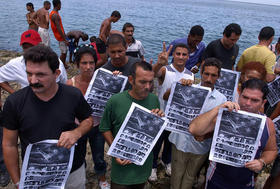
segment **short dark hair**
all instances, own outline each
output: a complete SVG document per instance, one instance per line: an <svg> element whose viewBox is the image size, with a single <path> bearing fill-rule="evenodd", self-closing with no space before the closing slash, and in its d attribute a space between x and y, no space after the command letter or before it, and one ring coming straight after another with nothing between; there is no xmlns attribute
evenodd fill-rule
<svg viewBox="0 0 280 189"><path fill-rule="evenodd" d="M116 10L112 12L111 15L113 17L121 18L121 15L119 11Z"/></svg>
<svg viewBox="0 0 280 189"><path fill-rule="evenodd" d="M263 94L263 100L267 98L266 97L268 93L268 88L267 83L262 80L258 79L250 79L248 80L241 85L241 93L242 93L244 89L255 89L260 90Z"/></svg>
<svg viewBox="0 0 280 189"><path fill-rule="evenodd" d="M201 71L202 75L205 69L205 67L210 66L214 66L218 68L218 75L220 76L222 62L218 59L213 57L205 59L204 65L203 63L202 66Z"/></svg>
<svg viewBox="0 0 280 189"><path fill-rule="evenodd" d="M121 43L123 46L124 47L126 47L126 43L125 39L122 35L115 33L116 34L111 34L108 39L107 42L107 46L110 47L108 46L113 45Z"/></svg>
<svg viewBox="0 0 280 189"><path fill-rule="evenodd" d="M48 65L50 69L51 69L53 73L59 68L59 60L57 55L51 48L46 46L42 44L41 44L34 46L29 48L29 49L24 52L24 57L25 63L26 65L27 61L33 61L31 62L40 64L46 61L48 62Z"/></svg>
<svg viewBox="0 0 280 189"><path fill-rule="evenodd" d="M234 33L239 36L241 35L242 31L240 25L235 23L232 23L227 26L226 27L224 30L223 35L227 36L225 37L230 37L232 33Z"/></svg>
<svg viewBox="0 0 280 189"><path fill-rule="evenodd" d="M82 57L84 54L88 54L92 55L93 58L96 65L97 61L97 56L96 51L92 45L86 44L87 45L82 45L78 47L74 50L74 61L77 65L79 68L80 61Z"/></svg>
<svg viewBox="0 0 280 189"><path fill-rule="evenodd" d="M34 7L33 3L29 2L25 5L28 6L29 6L34 9Z"/></svg>
<svg viewBox="0 0 280 189"><path fill-rule="evenodd" d="M136 75L136 71L137 67L141 67L142 68L146 71L152 71L152 65L148 63L145 61L139 61L141 62L137 62L132 65L130 74L135 80Z"/></svg>
<svg viewBox="0 0 280 189"><path fill-rule="evenodd" d="M191 36L204 36L204 31L203 27L199 25L196 25L192 27L189 33Z"/></svg>
<svg viewBox="0 0 280 189"><path fill-rule="evenodd" d="M44 1L44 3L42 4L46 5L50 5L51 4L50 1Z"/></svg>
<svg viewBox="0 0 280 189"><path fill-rule="evenodd" d="M97 36L91 36L90 38L90 42L93 43L95 43L97 38L95 37Z"/></svg>
<svg viewBox="0 0 280 189"><path fill-rule="evenodd" d="M53 7L56 7L61 4L61 1L59 0L53 0L52 3L53 3Z"/></svg>
<svg viewBox="0 0 280 189"><path fill-rule="evenodd" d="M134 31L134 27L131 23L127 22L123 25L122 32L125 32L126 28L131 27L132 27Z"/></svg>
<svg viewBox="0 0 280 189"><path fill-rule="evenodd" d="M263 27L260 32L258 37L260 41L264 40L268 40L275 35L275 32L273 28L269 26L265 26L267 27Z"/></svg>
<svg viewBox="0 0 280 189"><path fill-rule="evenodd" d="M181 48L185 48L189 51L188 52L189 55L190 50L188 46L189 45L187 45L183 43L180 43L176 44L173 48L173 52L175 52L176 48L181 47Z"/></svg>

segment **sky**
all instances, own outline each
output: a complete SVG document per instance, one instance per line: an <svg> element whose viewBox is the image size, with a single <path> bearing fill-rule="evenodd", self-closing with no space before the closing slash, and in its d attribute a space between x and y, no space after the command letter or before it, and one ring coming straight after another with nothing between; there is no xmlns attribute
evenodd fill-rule
<svg viewBox="0 0 280 189"><path fill-rule="evenodd" d="M245 2L254 3L263 4L276 5L280 6L280 0L230 0L233 1Z"/></svg>

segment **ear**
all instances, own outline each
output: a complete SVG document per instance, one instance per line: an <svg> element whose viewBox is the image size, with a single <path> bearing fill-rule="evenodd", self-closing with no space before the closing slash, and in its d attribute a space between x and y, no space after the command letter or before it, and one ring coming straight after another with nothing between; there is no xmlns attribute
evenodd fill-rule
<svg viewBox="0 0 280 189"><path fill-rule="evenodd" d="M129 75L128 80L131 85L133 85L134 79L131 75Z"/></svg>
<svg viewBox="0 0 280 189"><path fill-rule="evenodd" d="M56 69L55 72L56 79L57 79L61 72L59 69Z"/></svg>

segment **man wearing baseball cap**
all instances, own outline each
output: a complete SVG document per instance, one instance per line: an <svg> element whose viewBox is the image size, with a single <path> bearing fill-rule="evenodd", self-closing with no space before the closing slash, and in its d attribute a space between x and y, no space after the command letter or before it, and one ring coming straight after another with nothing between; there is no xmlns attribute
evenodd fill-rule
<svg viewBox="0 0 280 189"><path fill-rule="evenodd" d="M22 89L23 88L29 85L27 78L25 62L22 56L12 59L6 64L1 67L0 68L0 87L1 87L8 92L12 93L16 91L7 83L10 82L16 82L20 84ZM22 46L23 51L25 51L29 48L33 46L35 46L41 43L42 41L40 36L37 31L33 30L28 30L21 34L20 46ZM62 83L66 83L67 79L67 74L62 62L59 59L59 71L60 69L61 73L59 76L56 81Z"/></svg>

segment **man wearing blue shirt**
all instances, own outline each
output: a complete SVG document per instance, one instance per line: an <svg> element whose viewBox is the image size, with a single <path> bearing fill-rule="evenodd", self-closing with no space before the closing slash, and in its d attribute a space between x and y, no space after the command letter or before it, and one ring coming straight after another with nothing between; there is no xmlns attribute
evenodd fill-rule
<svg viewBox="0 0 280 189"><path fill-rule="evenodd" d="M204 29L200 25L196 25L192 27L188 35L188 37L177 39L171 42L171 43L168 48L169 49L171 45L174 47L178 44L181 43L185 44L189 47L190 51L189 54L189 58L186 63L186 68L194 73L197 73L199 70L200 65L202 61L202 55L205 49L205 45L202 41L204 34ZM172 49L170 53L170 57L173 54L173 50L175 49Z"/></svg>

